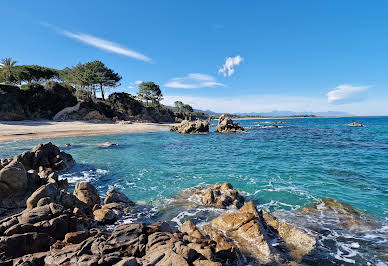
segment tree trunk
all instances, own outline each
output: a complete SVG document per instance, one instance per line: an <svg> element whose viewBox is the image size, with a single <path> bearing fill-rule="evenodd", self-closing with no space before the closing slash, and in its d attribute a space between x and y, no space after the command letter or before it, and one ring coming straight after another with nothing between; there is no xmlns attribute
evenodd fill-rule
<svg viewBox="0 0 388 266"><path fill-rule="evenodd" d="M103 100L105 101L104 92L102 83L100 83L100 87L102 99Z"/></svg>

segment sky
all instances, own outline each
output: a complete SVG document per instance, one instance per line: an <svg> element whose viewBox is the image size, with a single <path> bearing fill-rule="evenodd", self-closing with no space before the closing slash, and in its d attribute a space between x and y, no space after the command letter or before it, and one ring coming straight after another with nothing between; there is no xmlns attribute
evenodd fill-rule
<svg viewBox="0 0 388 266"><path fill-rule="evenodd" d="M31 1L3 0L0 9L3 23L0 29L0 58L11 57L21 64L36 64L60 69L89 61L100 60L123 77L121 85L114 90L136 94L139 81L153 81L161 86L164 97L163 103L171 105L177 100L190 104L195 108L220 112L269 112L275 110L285 110L301 112L343 111L356 115L388 115L388 1L329 0L323 1L291 1L287 0L271 1L223 1L219 0L173 1L166 0L154 1Z"/></svg>

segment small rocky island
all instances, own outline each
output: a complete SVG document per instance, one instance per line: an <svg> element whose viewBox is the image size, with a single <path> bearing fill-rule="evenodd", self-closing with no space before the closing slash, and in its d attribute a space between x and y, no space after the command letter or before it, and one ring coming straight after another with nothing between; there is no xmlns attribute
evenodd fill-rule
<svg viewBox="0 0 388 266"><path fill-rule="evenodd" d="M249 261L253 263L284 265L297 264L303 257L314 249L316 242L314 237L291 225L280 221L265 210L257 210L252 202L246 202L244 197L229 183L190 188L182 192L186 195L195 195L202 206L228 210L206 224L198 227L188 220L177 229L172 228L168 221L161 221L154 224L130 223L116 225L112 231L105 226L116 222L119 217L134 210L136 204L118 190L110 189L102 201L97 190L91 183L81 182L76 184L73 193L69 191L67 180L58 178L57 172L71 168L75 163L71 155L62 151L51 143L45 143L10 159L2 159L0 167L0 265L246 265Z"/></svg>
<svg viewBox="0 0 388 266"><path fill-rule="evenodd" d="M183 134L204 134L209 133L209 120L199 120L193 121L183 120L180 124L171 126L169 131L172 131ZM216 127L215 132L220 133L241 133L247 131L243 127L236 123L230 118L225 114L224 114L219 117L217 126Z"/></svg>
<svg viewBox="0 0 388 266"><path fill-rule="evenodd" d="M225 114L224 114L219 117L217 126L215 130L215 132L222 133L242 133L247 131L241 126L237 123L235 122Z"/></svg>

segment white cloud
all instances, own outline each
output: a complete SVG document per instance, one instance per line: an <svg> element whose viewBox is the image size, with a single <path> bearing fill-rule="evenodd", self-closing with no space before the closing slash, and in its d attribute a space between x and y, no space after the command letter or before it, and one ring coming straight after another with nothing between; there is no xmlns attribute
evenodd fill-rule
<svg viewBox="0 0 388 266"><path fill-rule="evenodd" d="M225 86L224 84L217 82L215 78L209 75L200 73L191 73L184 77L179 77L170 79L166 84L164 84L165 87L176 88L192 89L195 88L205 88L221 86Z"/></svg>
<svg viewBox="0 0 388 266"><path fill-rule="evenodd" d="M82 33L77 33L61 29L49 24L45 23L40 23L44 26L51 28L61 34L68 37L98 48L103 50L133 58L139 60L151 63L152 59L140 53L122 46L119 44L106 40L88 34Z"/></svg>
<svg viewBox="0 0 388 266"><path fill-rule="evenodd" d="M137 86L138 85L142 83L143 81L138 80L134 82Z"/></svg>
<svg viewBox="0 0 388 266"><path fill-rule="evenodd" d="M234 67L240 65L240 63L244 60L240 55L233 57L228 57L225 59L225 63L218 71L219 73L223 73L224 76L231 76L235 71Z"/></svg>
<svg viewBox="0 0 388 266"><path fill-rule="evenodd" d="M327 93L328 101L330 103L343 103L353 101L359 101L363 99L364 98L362 94L367 89L371 87L369 86L355 86L344 84L338 86L334 89Z"/></svg>

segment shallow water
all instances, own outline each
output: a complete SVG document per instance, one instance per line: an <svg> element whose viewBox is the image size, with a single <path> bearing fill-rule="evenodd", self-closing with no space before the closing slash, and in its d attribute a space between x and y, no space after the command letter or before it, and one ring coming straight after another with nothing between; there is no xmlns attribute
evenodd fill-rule
<svg viewBox="0 0 388 266"><path fill-rule="evenodd" d="M201 184L213 184L217 182L229 182L259 206L276 212L286 221L321 235L319 241L321 256L306 259L305 264L318 263L322 265L343 264L386 265L388 222L388 117L367 118L326 118L304 119L239 120L243 126L250 128L249 133L228 135L212 133L205 135L181 135L169 132L140 133L117 135L51 139L55 145L71 144L73 146L63 149L72 154L77 162L75 167L62 175L74 183L83 180L89 180L97 186L102 195L112 186L119 187L131 200L147 204L128 220L154 221L160 219L169 219L178 224L190 218L197 222L204 222L217 215L219 211L194 208L177 207L172 198L185 188ZM318 218L299 214L302 208L316 204L323 198L332 198L351 205L357 209L372 216L377 224L363 232L346 230L331 220L334 218L325 216ZM9 157L19 153L44 140L26 141L0 144L0 157ZM278 128L260 128L256 125L270 125L272 121L287 121ZM110 148L99 148L98 145L107 141L117 142L119 146ZM345 126L354 120L366 126L362 128ZM309 226L317 222L321 226Z"/></svg>

